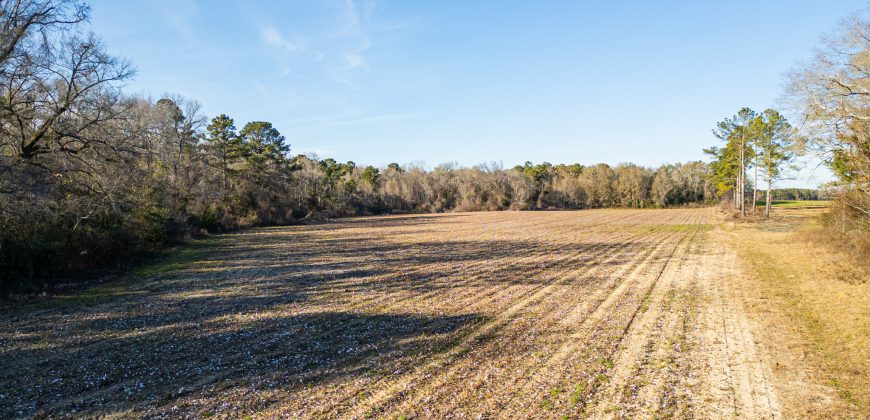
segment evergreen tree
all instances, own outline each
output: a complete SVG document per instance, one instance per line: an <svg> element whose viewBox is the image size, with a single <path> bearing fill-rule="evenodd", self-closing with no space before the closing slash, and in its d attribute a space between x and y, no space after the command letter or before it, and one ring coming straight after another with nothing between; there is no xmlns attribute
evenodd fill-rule
<svg viewBox="0 0 870 420"><path fill-rule="evenodd" d="M207 133L207 149L211 158L212 166L216 167L221 173L221 197L228 197L229 179L232 169L232 163L245 155L245 148L241 139L237 134L233 119L224 114L222 114L211 119L211 123L206 127Z"/></svg>
<svg viewBox="0 0 870 420"><path fill-rule="evenodd" d="M765 217L769 218L771 206L771 191L773 182L781 175L783 165L793 160L794 156L793 148L795 143L794 138L794 130L785 118L777 111L773 109L767 109L753 121L754 129L757 134L756 141L759 153L759 167L764 171L767 187L765 202Z"/></svg>

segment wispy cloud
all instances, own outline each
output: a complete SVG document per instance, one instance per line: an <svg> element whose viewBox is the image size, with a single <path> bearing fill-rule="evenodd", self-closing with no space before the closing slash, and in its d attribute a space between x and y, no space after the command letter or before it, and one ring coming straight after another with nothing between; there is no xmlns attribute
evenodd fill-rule
<svg viewBox="0 0 870 420"><path fill-rule="evenodd" d="M295 20L294 16L258 15L251 19L253 33L264 45L281 50L281 54L269 53L273 64L261 79L252 82L252 90L263 96L304 111L295 113L302 118L273 121L298 133L337 130L352 126L382 124L420 117L420 113L410 113L411 109L374 108L358 95L365 89L369 80L376 80L380 57L389 53L376 49L391 45L391 40L403 35L404 28L393 19L383 20L387 13L378 13L378 0L335 0L318 3L314 15L304 21ZM285 96L276 90L276 86L286 86L290 82L300 90L292 95Z"/></svg>
<svg viewBox="0 0 870 420"><path fill-rule="evenodd" d="M364 2L361 8L355 0L344 0L341 18L342 22L338 31L338 37L344 40L346 44L341 48L342 67L343 71L368 70L368 61L366 53L372 46L372 40L368 33L369 18L374 8L374 3ZM345 84L347 76L335 76L336 80Z"/></svg>
<svg viewBox="0 0 870 420"><path fill-rule="evenodd" d="M291 42L285 37L273 26L266 26L261 29L261 38L268 44L277 47L285 49L288 51L295 51L301 49L301 40L297 40L296 42Z"/></svg>
<svg viewBox="0 0 870 420"><path fill-rule="evenodd" d="M338 69L326 68L326 73L331 77L333 81L348 87L354 90L358 90L360 87L360 85L352 80L348 75L346 75L347 71L341 71L342 69Z"/></svg>
<svg viewBox="0 0 870 420"><path fill-rule="evenodd" d="M253 84L255 90L262 95L267 95L271 92L270 91L266 85L259 80L254 79L256 80L252 80L252 84Z"/></svg>
<svg viewBox="0 0 870 420"><path fill-rule="evenodd" d="M314 20L317 24L301 23L293 24L297 32L288 33L286 27L292 21L271 16L257 16L257 27L261 40L267 45L278 48L290 54L280 57L279 78L287 76L292 63L305 65L310 62L317 63L325 75L334 82L355 91L361 88L361 74L369 73L375 66L370 52L375 49L379 36L403 28L392 21L386 23L376 19L376 11L379 6L378 0L340 0L325 3L325 15L319 17L324 21ZM302 60L297 63L291 60Z"/></svg>
<svg viewBox="0 0 870 420"><path fill-rule="evenodd" d="M347 32L354 34L360 34L363 28L361 22L359 10L355 1L356 0L344 0L343 5L343 13L342 17L344 21L344 25L342 29ZM366 10L371 10L369 6Z"/></svg>
<svg viewBox="0 0 870 420"><path fill-rule="evenodd" d="M367 68L367 60L365 56L359 51L345 51L342 55L348 70L351 70L359 68Z"/></svg>

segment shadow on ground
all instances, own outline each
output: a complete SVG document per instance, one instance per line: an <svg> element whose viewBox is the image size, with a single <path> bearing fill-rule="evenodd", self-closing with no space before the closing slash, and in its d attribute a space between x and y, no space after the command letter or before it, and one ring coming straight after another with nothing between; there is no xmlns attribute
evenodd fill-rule
<svg viewBox="0 0 870 420"><path fill-rule="evenodd" d="M86 344L75 340L49 348L6 350L2 352L4 378L0 398L0 417L72 415L85 412L88 416L100 416L127 410L156 414L162 411L188 410L181 401L203 399L220 400L224 396L241 390L246 393L278 388L291 391L325 381L339 380L344 376L369 374L380 365L374 359L388 355L394 361L423 352L438 352L450 348L449 333L481 319L475 315L435 317L325 312L266 318L205 325L177 323L167 328L131 329L125 334L93 341L84 337ZM259 404L263 407L245 407L249 411L265 408L270 402L252 399L245 404Z"/></svg>
<svg viewBox="0 0 870 420"><path fill-rule="evenodd" d="M376 302L396 293L415 296L463 282L482 285L527 286L551 282L535 275L552 269L561 274L584 264L605 264L600 257L630 250L650 242L599 240L591 238L556 244L546 238L488 239L486 235L452 235L464 229L476 229L462 224L462 215L350 219L316 226L257 229L223 236L195 259L135 285L129 293L87 306L43 309L0 315L0 417L105 415L132 410L132 414L197 414L191 401L218 400L241 392L248 412L265 408L275 402L255 396L270 388L289 392L325 382L381 374L384 366L412 366L450 348L468 331L483 320L483 315L469 312L451 316L428 316L390 311L364 312L351 302ZM597 281L591 278L565 278L565 284ZM434 229L442 229L434 241L424 236ZM606 264L622 264L618 258Z"/></svg>

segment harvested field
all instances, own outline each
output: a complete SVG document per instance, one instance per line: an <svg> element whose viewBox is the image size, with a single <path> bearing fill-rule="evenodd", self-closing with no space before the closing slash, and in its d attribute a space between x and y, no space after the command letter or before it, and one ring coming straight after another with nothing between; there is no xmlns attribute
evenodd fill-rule
<svg viewBox="0 0 870 420"><path fill-rule="evenodd" d="M341 418L402 417L607 417L620 416L777 417L782 414L766 354L755 344L758 332L728 280L742 274L736 254L712 237L717 221L712 209L470 213L354 218L318 225L259 229L221 236L194 259L85 303L9 309L0 320L0 417L87 415L171 417L190 415Z"/></svg>

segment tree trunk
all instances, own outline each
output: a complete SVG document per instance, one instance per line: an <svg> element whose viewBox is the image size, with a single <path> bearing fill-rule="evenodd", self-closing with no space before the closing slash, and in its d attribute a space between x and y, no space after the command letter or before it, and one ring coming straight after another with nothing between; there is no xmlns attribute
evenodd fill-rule
<svg viewBox="0 0 870 420"><path fill-rule="evenodd" d="M227 195L228 173L227 175L228 169L228 165L226 155L222 159L222 184L221 191L222 195L221 199L226 198L228 194Z"/></svg>
<svg viewBox="0 0 870 420"><path fill-rule="evenodd" d="M754 215L756 208L757 195L758 175L758 153L757 148L758 147L754 146L755 155L754 160L754 181L753 188L752 211Z"/></svg>
<svg viewBox="0 0 870 420"><path fill-rule="evenodd" d="M745 217L746 214L745 209L745 136L741 143L741 147L739 155L740 159L739 188L739 197L741 217Z"/></svg>
<svg viewBox="0 0 870 420"><path fill-rule="evenodd" d="M771 190L772 178L768 173L767 180L767 187L765 205L765 218L768 219L770 218L771 204Z"/></svg>
<svg viewBox="0 0 870 420"><path fill-rule="evenodd" d="M739 176L735 178L735 183L732 196L733 206L734 211L737 211L738 209L739 204L737 194L739 182Z"/></svg>

